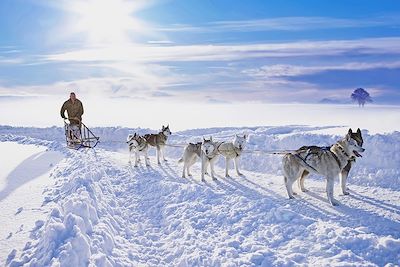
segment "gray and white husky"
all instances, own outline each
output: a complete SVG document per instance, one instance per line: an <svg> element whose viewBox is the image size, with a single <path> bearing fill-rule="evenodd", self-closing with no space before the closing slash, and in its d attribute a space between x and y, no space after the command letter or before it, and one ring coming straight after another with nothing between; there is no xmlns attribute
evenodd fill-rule
<svg viewBox="0 0 400 267"><path fill-rule="evenodd" d="M134 166L137 167L140 160L140 155L143 154L145 159L146 166L149 166L148 151L148 144L145 138L136 133L134 134L129 134L127 138L127 143L129 147L129 162L131 162L131 157L132 153L135 153L135 162Z"/></svg>
<svg viewBox="0 0 400 267"><path fill-rule="evenodd" d="M169 125L165 126L167 127L162 126L162 128L160 132L156 134L148 134L144 135L144 137L149 145L152 146L156 147L157 161L158 164L160 164L160 153L164 161L168 161L165 158L164 149L168 138L171 134L171 132L169 128Z"/></svg>
<svg viewBox="0 0 400 267"><path fill-rule="evenodd" d="M289 198L294 198L292 186L295 181L299 179L299 185L302 191L307 191L304 187L304 181L310 172L322 175L326 177L326 189L328 201L332 205L336 205L338 204L334 198L334 179L339 176L352 159L356 157L361 157L361 153L365 151L361 144L354 137L352 130L350 128L346 136L330 147L306 146L302 147L295 152L286 154L283 158L282 163L284 179L285 184ZM345 189L344 180L342 177L341 181L342 185L342 190Z"/></svg>
<svg viewBox="0 0 400 267"><path fill-rule="evenodd" d="M220 153L218 149L220 143L214 142L213 141L211 136L207 141L203 136L203 141L201 147L201 178L202 181L205 181L204 177L207 172L208 165L210 165L211 175L212 179L216 181L214 169L214 165L217 160Z"/></svg>
<svg viewBox="0 0 400 267"><path fill-rule="evenodd" d="M179 161L179 163L184 163L182 175L183 179L184 178L186 177L185 172L186 172L188 176L192 176L190 172L190 168L201 156L201 148L202 142L198 142L196 143L190 143L184 148L184 152L182 157Z"/></svg>
<svg viewBox="0 0 400 267"><path fill-rule="evenodd" d="M349 193L347 190L347 180L350 170L355 163L356 161L356 157L352 156L354 157L351 157L347 164L343 169L340 176L340 181L342 192L345 195L349 195ZM363 145L363 139L362 134L360 129L358 128L356 132L351 132L351 138L355 140L356 140L357 144L362 147ZM360 157L362 156L360 155L359 155Z"/></svg>
<svg viewBox="0 0 400 267"><path fill-rule="evenodd" d="M225 177L230 177L228 172L230 160L232 159L234 160L234 164L237 175L241 176L242 175L239 170L239 158L241 155L245 146L247 137L245 133L243 136L241 136L236 134L233 141L231 142L223 142L220 144L218 149L221 154L221 155L225 157L226 164L225 173Z"/></svg>

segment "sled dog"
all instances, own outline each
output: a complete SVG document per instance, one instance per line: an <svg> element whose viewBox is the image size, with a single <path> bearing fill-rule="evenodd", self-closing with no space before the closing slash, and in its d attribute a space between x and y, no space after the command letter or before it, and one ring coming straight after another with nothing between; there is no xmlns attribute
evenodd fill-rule
<svg viewBox="0 0 400 267"><path fill-rule="evenodd" d="M146 166L149 166L148 151L148 144L145 138L136 133L134 134L129 134L127 138L127 143L129 147L129 162L131 162L131 156L133 152L135 155L135 162L134 166L137 167L140 160L140 154L143 154L145 159Z"/></svg>
<svg viewBox="0 0 400 267"><path fill-rule="evenodd" d="M352 156L348 162L348 163L343 169L340 176L340 181L342 193L345 195L349 195L349 193L347 190L347 181L348 175L350 171L356 160L356 156ZM362 134L360 129L358 127L357 132L351 132L351 138L355 140L356 140L357 144L361 147L363 146L363 139Z"/></svg>
<svg viewBox="0 0 400 267"><path fill-rule="evenodd" d="M160 153L164 161L168 161L165 158L164 151L165 145L168 138L171 134L171 132L169 128L169 125L165 126L167 127L162 126L162 128L160 132L156 134L148 134L144 135L144 137L149 145L152 146L156 147L157 161L158 164L160 164Z"/></svg>
<svg viewBox="0 0 400 267"><path fill-rule="evenodd" d="M212 137L211 137L207 141L203 136L203 141L201 147L201 170L202 168L201 179L203 181L205 181L204 177L207 172L208 165L210 165L211 172L211 176L213 180L216 180L215 175L214 169L214 165L218 158L220 154L218 150L218 148L220 144L216 142L213 142Z"/></svg>
<svg viewBox="0 0 400 267"><path fill-rule="evenodd" d="M295 152L285 154L282 161L282 165L284 180L288 195L290 199L294 198L292 186L295 181L299 179L300 188L303 192L307 190L304 187L304 181L309 173L314 173L322 175L326 177L326 186L327 198L330 204L334 206L338 204L334 198L334 179L340 175L350 161L357 157L361 157L361 153L365 151L365 150L355 138L351 129L349 129L347 135L336 143L329 147L307 146L303 146ZM340 182L344 183L343 177ZM342 185L342 190L346 187Z"/></svg>
<svg viewBox="0 0 400 267"><path fill-rule="evenodd" d="M219 151L221 155L225 157L226 168L225 169L225 177L230 177L228 172L230 160L232 159L234 160L234 164L237 175L241 176L242 174L240 173L238 164L239 162L239 158L241 155L245 145L247 137L245 133L243 136L241 136L236 134L233 141L231 142L222 142L219 147L218 150Z"/></svg>
<svg viewBox="0 0 400 267"><path fill-rule="evenodd" d="M185 172L188 176L192 176L190 172L190 168L201 156L201 148L202 142L198 142L196 143L190 143L184 148L184 152L182 157L179 161L179 163L184 163L183 168L182 177L184 178L186 177Z"/></svg>

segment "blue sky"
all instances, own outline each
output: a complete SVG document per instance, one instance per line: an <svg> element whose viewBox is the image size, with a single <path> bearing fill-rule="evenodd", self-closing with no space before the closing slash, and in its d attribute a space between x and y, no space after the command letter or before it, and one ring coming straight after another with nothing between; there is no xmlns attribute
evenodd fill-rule
<svg viewBox="0 0 400 267"><path fill-rule="evenodd" d="M96 95L117 98L131 98L136 100L181 101L212 103L256 102L269 103L316 103L325 98L346 104L352 91L359 86L368 90L377 104L400 104L400 1L294 1L249 1L185 0L177 1L157 0L135 1L113 0L1 0L0 5L0 94L1 98L50 95L55 96L67 96L69 91L76 91L81 95Z"/></svg>

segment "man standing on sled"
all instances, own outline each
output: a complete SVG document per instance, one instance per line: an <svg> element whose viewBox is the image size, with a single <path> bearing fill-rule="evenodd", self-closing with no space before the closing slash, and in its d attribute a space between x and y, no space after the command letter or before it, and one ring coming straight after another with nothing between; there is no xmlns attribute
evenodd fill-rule
<svg viewBox="0 0 400 267"><path fill-rule="evenodd" d="M60 113L60 114L63 119L67 119L67 117L65 117L65 111L67 111L69 121L67 138L69 139L68 141L72 143L76 143L80 139L81 135L80 130L81 132L81 126L82 116L84 112L83 106L81 100L77 99L75 94L76 93L72 92L70 94L70 98L66 101L64 103L61 108Z"/></svg>

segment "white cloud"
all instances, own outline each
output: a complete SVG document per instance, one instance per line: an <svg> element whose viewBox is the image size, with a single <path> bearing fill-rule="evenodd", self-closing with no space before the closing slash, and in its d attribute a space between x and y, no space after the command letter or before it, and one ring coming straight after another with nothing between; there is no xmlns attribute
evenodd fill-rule
<svg viewBox="0 0 400 267"><path fill-rule="evenodd" d="M320 17L283 17L249 20L221 21L207 23L203 25L196 26L185 24L174 24L167 27L160 27L158 31L175 32L212 32L247 31L272 31L277 30L282 31L291 31L308 30L327 29L356 28L386 26L400 26L400 20L395 16L380 16L382 17L364 18L356 18L352 19L344 18Z"/></svg>
<svg viewBox="0 0 400 267"><path fill-rule="evenodd" d="M365 62L353 62L336 65L328 65L310 66L294 65L284 64L266 65L259 68L253 69L247 69L242 72L254 77L276 78L280 77L284 77L297 76L317 73L326 71L339 70L347 70L351 71L358 70L365 70L381 68L385 68L389 69L396 68L400 68L400 61L391 61L387 62L381 61L383 62L373 62L369 63Z"/></svg>
<svg viewBox="0 0 400 267"><path fill-rule="evenodd" d="M145 45L128 45L117 47L111 47L89 48L66 52L51 54L43 56L43 60L54 61L96 62L101 61L112 61L149 62L184 61L229 61L255 58L278 57L319 56L328 56L339 55L345 53L351 53L355 54L359 53L372 54L399 53L400 38L395 37L391 38L375 38L351 40L311 41L307 41L280 43L245 44L225 45L175 45L167 46Z"/></svg>

